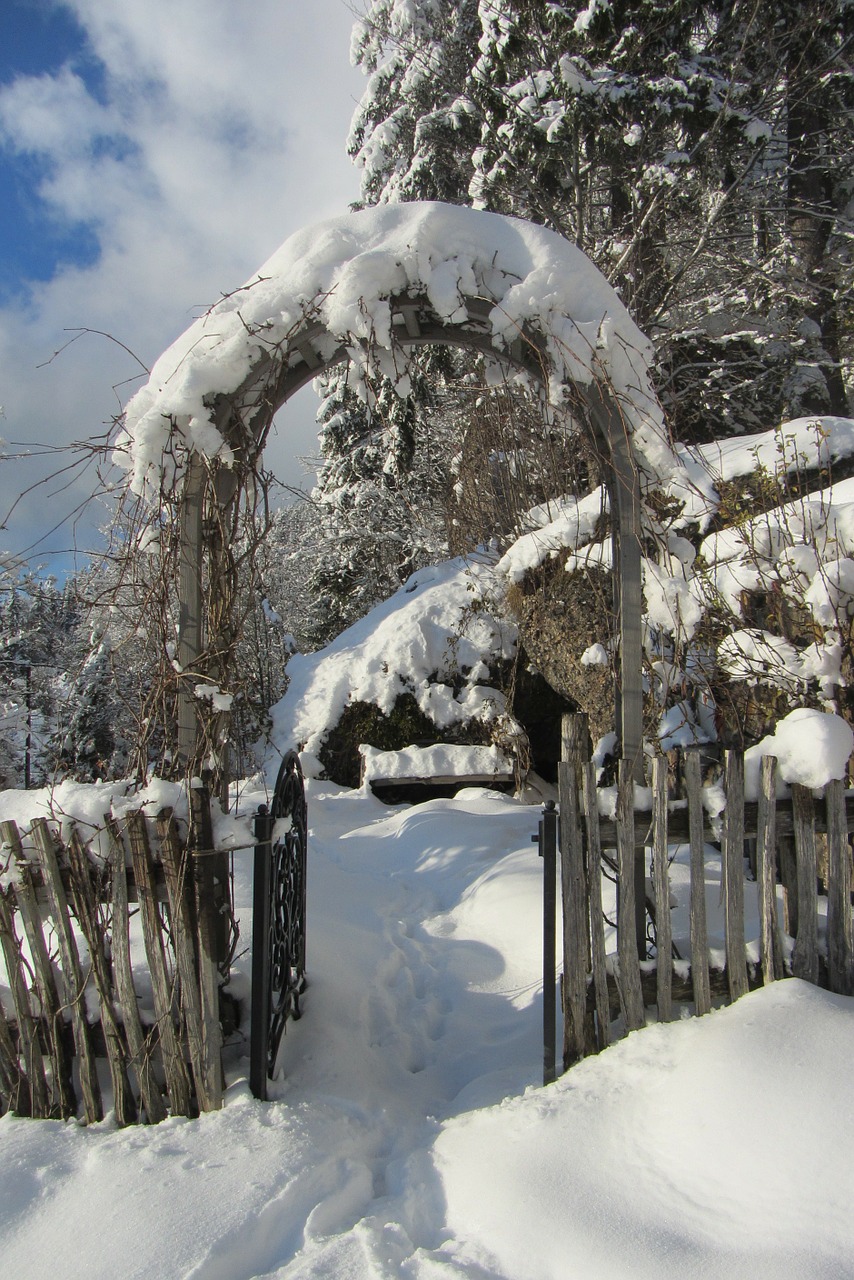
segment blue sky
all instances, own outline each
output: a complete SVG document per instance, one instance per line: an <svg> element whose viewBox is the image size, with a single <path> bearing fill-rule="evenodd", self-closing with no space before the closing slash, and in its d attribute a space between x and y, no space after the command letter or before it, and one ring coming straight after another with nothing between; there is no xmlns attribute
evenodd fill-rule
<svg viewBox="0 0 854 1280"><path fill-rule="evenodd" d="M39 451L103 433L160 352L216 297L247 279L289 233L342 210L358 196L358 175L344 152L350 119L365 81L348 63L352 10L345 0L14 0L0 0L0 430L10 454L22 453L16 442L31 442ZM38 539L94 487L91 471L67 490L57 481L28 490L48 470L46 461L0 461L0 523L19 494L25 494L0 534L0 549L54 561L61 551L85 550L108 508L95 506L42 542ZM284 433L268 461L287 484L312 482L298 458L314 451L313 405L308 397L289 409Z"/></svg>
<svg viewBox="0 0 854 1280"><path fill-rule="evenodd" d="M5 302L28 280L48 280L64 262L91 263L98 255L97 236L84 223L68 224L53 217L38 198L37 189L44 172L44 162L34 156L12 155L5 148L0 154L0 207L2 211L2 235L0 239L0 297ZM6 85L18 77L56 73L66 62L74 66L94 96L103 93L103 65L94 57L83 29L69 9L39 0L5 0L0 26L0 85Z"/></svg>

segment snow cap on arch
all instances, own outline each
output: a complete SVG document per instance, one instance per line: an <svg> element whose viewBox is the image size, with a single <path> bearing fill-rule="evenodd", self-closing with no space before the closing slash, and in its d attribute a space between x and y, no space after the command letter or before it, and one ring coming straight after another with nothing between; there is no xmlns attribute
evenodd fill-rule
<svg viewBox="0 0 854 1280"><path fill-rule="evenodd" d="M281 364L300 358L294 340L308 323L321 323L326 333L314 347L322 362L343 346L356 354L366 346L382 355L394 346L391 299L403 295L424 297L440 322L464 329L472 323L464 299L476 298L490 303L489 326L497 355L506 352L523 331L539 339L547 361L549 400L559 404L567 384L608 380L624 416L637 465L649 480L672 478L679 468L668 442L662 414L649 379L650 346L605 278L579 249L551 231L522 220L438 202L415 202L364 209L313 225L293 234L243 287L225 297L189 327L157 361L146 384L130 400L114 457L129 472L132 491L154 498L175 487L191 452L231 465L233 451L211 418L215 396L234 394L273 353Z"/></svg>

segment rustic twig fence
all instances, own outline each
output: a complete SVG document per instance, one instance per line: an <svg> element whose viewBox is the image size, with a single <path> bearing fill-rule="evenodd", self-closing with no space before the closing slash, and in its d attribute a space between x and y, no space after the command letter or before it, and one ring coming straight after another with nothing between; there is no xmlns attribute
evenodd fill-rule
<svg viewBox="0 0 854 1280"><path fill-rule="evenodd" d="M0 844L7 855L7 887L0 887L0 940L14 1014L0 1009L0 1110L38 1117L81 1116L92 1123L104 1117L104 1097L95 1056L106 1056L116 1123L123 1126L140 1118L154 1124L170 1113L184 1116L222 1106L220 979L228 957L226 856L213 850L208 793L191 790L190 836L182 843L172 811L164 810L151 825L141 812L131 813L122 824L109 816L103 821L109 856L96 857L73 825L64 840L46 819L35 819L24 841L15 822L0 822ZM132 967L130 921L138 911L151 990L139 996Z"/></svg>
<svg viewBox="0 0 854 1280"><path fill-rule="evenodd" d="M676 1002L691 1004L698 1015L709 1011L713 1001L733 1001L752 988L791 975L854 996L854 954L851 901L852 871L848 832L854 830L854 795L840 782L830 782L819 799L803 786L792 785L790 799L776 797L776 759L763 757L758 802L744 803L744 758L736 752L725 752L722 779L727 802L717 825L704 809L700 756L695 749L679 753L680 797L672 797L673 759L658 757L652 761L652 810L638 811L629 764L620 760L615 819L604 819L599 813L596 768L589 758L585 717L568 717L564 725L564 759L559 768L559 815L544 814L540 838L549 877L549 824L559 822L563 935L564 1068L608 1045L614 1035L642 1027L653 1012L661 1022L671 1020ZM671 847L677 844L689 849L689 955L678 954L671 931ZM706 898L706 864L708 844L719 844L723 947L710 950ZM617 881L616 952L608 956L602 903L602 873ZM745 894L756 892L757 944L748 949L745 933ZM544 1036L549 1037L549 1009L545 1010ZM552 1078L546 1045L545 1079ZM747 861L756 886L746 884Z"/></svg>

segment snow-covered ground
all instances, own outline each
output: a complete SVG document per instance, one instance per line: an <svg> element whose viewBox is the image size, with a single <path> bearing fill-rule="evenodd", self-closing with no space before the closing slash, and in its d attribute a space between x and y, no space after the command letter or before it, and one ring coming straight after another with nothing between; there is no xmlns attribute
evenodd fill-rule
<svg viewBox="0 0 854 1280"><path fill-rule="evenodd" d="M309 967L304 1019L287 1030L282 1077L266 1105L251 1099L239 1046L223 1112L145 1129L0 1119L0 1253L3 1275L24 1280L123 1277L247 1280L251 1277L433 1280L455 1276L478 1280L746 1279L835 1280L854 1276L854 1083L854 1003L793 980L775 985L707 1017L647 1028L541 1089L541 865L531 841L540 810L478 789L414 808L385 808L368 795L310 782ZM250 901L250 854L235 854L237 904Z"/></svg>

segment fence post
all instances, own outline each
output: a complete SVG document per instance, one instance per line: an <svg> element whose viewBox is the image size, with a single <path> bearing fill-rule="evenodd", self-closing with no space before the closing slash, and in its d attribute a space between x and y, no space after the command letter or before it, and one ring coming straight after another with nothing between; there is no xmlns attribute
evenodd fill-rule
<svg viewBox="0 0 854 1280"><path fill-rule="evenodd" d="M827 935L829 979L832 991L847 995L854 995L854 940L852 936L851 901L851 861L846 818L844 784L840 781L831 781L825 792L827 821L829 866L828 873Z"/></svg>
<svg viewBox="0 0 854 1280"><path fill-rule="evenodd" d="M776 890L776 791L777 759L773 755L762 756L757 828L757 851L756 868L760 929L760 956L764 985L768 984L783 977L784 972L781 935L777 915Z"/></svg>
<svg viewBox="0 0 854 1280"><path fill-rule="evenodd" d="M585 767L583 778L583 802L586 832L587 878L592 969L597 1027L597 1043L600 1050L610 1045L610 1012L608 992L601 885L601 844L596 790L597 774L596 765L589 760Z"/></svg>
<svg viewBox="0 0 854 1280"><path fill-rule="evenodd" d="M621 759L618 763L618 792L617 809L619 878L618 883L618 946L619 986L627 1030L639 1029L646 1023L640 973L640 957L645 959L645 940L637 937L636 882L637 861L634 831L634 778L629 761ZM643 916L645 930L645 910Z"/></svg>
<svg viewBox="0 0 854 1280"><path fill-rule="evenodd" d="M722 859L722 885L724 898L726 963L730 998L734 1002L749 990L745 944L744 913L744 797L743 756L731 750L725 753L725 776L726 808L724 812Z"/></svg>
<svg viewBox="0 0 854 1280"><path fill-rule="evenodd" d="M213 850L213 833L208 788L192 788L190 794L192 860L198 935L198 957L202 1045L207 1099L212 1111L222 1106L222 1031L220 1017L219 978L220 966L226 959L227 856Z"/></svg>
<svg viewBox="0 0 854 1280"><path fill-rule="evenodd" d="M547 801L539 825L538 836L531 839L539 845L539 855L543 860L543 1084L548 1085L556 1079L556 1022L555 999L556 975L556 865L557 843L557 811L554 801Z"/></svg>
<svg viewBox="0 0 854 1280"><path fill-rule="evenodd" d="M587 715L578 714L562 717L562 761L559 767L560 839L562 902L563 910L564 966L563 988L564 996L564 1068L596 1049L595 1030L592 1016L587 1013L587 979L590 951L588 895L579 799L582 773L591 753Z"/></svg>
<svg viewBox="0 0 854 1280"><path fill-rule="evenodd" d="M654 888L656 923L656 994L659 1022L669 1022L672 1017L672 935L668 854L668 807L667 784L668 762L665 756L657 755L653 762L653 792Z"/></svg>
<svg viewBox="0 0 854 1280"><path fill-rule="evenodd" d="M811 791L803 785L792 783L792 801L797 870L798 923L795 945L792 956L792 971L795 976L817 985L819 975L818 956L815 828L814 806Z"/></svg>
<svg viewBox="0 0 854 1280"><path fill-rule="evenodd" d="M690 931L692 987L696 1014L701 1016L709 1012L711 1007L707 923L705 897L705 864L701 770L699 754L696 750L683 751L683 766L688 805L690 858Z"/></svg>
<svg viewBox="0 0 854 1280"><path fill-rule="evenodd" d="M272 833L274 823L267 806L262 803L254 820L255 839L253 893L252 984L250 1060L250 1090L255 1097L263 1101L267 1101L267 1067L270 1009L270 943L272 876Z"/></svg>

